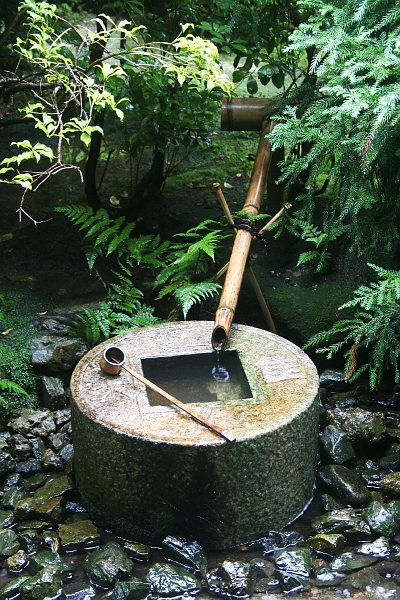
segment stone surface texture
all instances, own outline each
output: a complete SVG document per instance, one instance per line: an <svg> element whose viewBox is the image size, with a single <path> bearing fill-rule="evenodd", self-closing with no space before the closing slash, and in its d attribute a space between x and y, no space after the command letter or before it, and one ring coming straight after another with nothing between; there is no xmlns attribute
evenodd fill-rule
<svg viewBox="0 0 400 600"><path fill-rule="evenodd" d="M77 365L71 380L75 477L84 503L99 520L116 531L147 542L158 543L168 534L181 534L197 540L208 547L221 548L246 542L285 525L296 517L311 499L315 475L318 423L318 375L313 363L297 346L269 332L242 325L232 326L228 349L236 349L252 391L252 398L190 404L193 409L236 436L236 443L227 442L175 407L149 405L145 386L123 370L119 376L106 375L99 369L100 358L111 344L123 349L130 370L142 373L141 358L211 352L212 322L197 321L161 325L127 332L91 350Z"/></svg>

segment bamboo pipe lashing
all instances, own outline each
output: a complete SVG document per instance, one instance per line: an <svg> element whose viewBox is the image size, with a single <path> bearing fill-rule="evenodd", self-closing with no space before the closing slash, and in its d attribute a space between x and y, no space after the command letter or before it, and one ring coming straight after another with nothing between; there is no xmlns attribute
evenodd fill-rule
<svg viewBox="0 0 400 600"><path fill-rule="evenodd" d="M270 312L255 275L252 268L248 265L246 272L260 305L268 326L271 332L276 334L277 331ZM213 186L215 189L227 220L230 225L234 227L234 221L222 191L219 183L214 183ZM259 231L266 231L272 223L276 221L280 217L284 210L283 208ZM214 276L213 281L216 281L228 270L229 262ZM237 232L233 230L235 237Z"/></svg>
<svg viewBox="0 0 400 600"><path fill-rule="evenodd" d="M227 343L236 307L249 252L253 237L250 231L239 229L236 234L232 251L218 308L216 312L214 326L211 341L212 347L216 350L223 350ZM272 154L271 143L266 139L267 127L263 127L260 137L258 148L247 194L243 209L253 215L258 215ZM270 122L269 131L273 129L275 122Z"/></svg>

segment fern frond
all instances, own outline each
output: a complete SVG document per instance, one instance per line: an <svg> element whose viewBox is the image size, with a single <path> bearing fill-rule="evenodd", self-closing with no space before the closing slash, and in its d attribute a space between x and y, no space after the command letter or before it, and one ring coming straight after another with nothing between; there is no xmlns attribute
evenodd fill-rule
<svg viewBox="0 0 400 600"><path fill-rule="evenodd" d="M203 282L196 284L189 284L179 288L180 289L175 290L174 295L179 304L181 305L184 317L186 319L187 314L191 307L196 304L201 302L209 297L214 297L221 289L221 285L211 282Z"/></svg>

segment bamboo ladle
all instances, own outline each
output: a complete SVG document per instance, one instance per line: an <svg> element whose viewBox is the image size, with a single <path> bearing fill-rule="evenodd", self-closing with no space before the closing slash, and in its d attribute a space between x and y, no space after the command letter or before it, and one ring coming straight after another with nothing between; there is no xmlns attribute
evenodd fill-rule
<svg viewBox="0 0 400 600"><path fill-rule="evenodd" d="M188 414L199 423L226 440L231 442L235 442L236 438L226 430L215 424L210 421L146 378L142 375L125 366L125 355L122 349L114 346L107 348L100 360L100 366L103 372L110 375L118 375L122 368L131 375L158 393L170 402Z"/></svg>

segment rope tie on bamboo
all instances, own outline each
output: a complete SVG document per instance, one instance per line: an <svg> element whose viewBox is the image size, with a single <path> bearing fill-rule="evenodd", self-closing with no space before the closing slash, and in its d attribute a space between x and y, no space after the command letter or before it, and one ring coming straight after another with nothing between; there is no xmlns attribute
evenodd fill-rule
<svg viewBox="0 0 400 600"><path fill-rule="evenodd" d="M254 237L259 240L263 247L263 252L266 254L269 248L268 241L264 235L259 233L260 231L250 220L246 219L236 218L232 224L230 222L228 225L233 228L247 231Z"/></svg>

